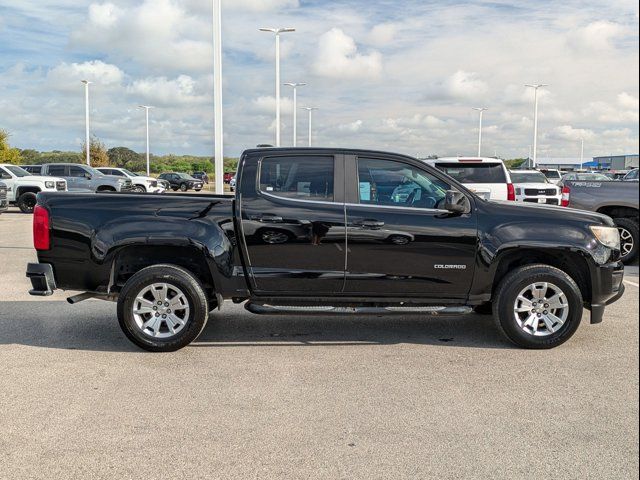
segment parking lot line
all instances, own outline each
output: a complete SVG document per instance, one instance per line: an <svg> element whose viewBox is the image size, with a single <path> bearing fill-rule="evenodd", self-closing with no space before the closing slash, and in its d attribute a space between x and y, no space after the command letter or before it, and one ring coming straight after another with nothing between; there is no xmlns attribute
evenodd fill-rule
<svg viewBox="0 0 640 480"><path fill-rule="evenodd" d="M628 280L624 280L624 283L637 287L637 288L640 287L640 285L636 283L632 282Z"/></svg>

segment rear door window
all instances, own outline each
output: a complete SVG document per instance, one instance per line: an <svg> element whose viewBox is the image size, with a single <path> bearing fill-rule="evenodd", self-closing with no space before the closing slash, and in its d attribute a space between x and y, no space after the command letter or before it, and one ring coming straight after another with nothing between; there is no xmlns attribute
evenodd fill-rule
<svg viewBox="0 0 640 480"><path fill-rule="evenodd" d="M466 184L492 184L507 183L503 165L500 163L453 163L437 163L436 167L461 183Z"/></svg>
<svg viewBox="0 0 640 480"><path fill-rule="evenodd" d="M268 194L286 198L334 202L334 158L330 156L283 156L281 157L269 157L262 159L260 166L260 191Z"/></svg>

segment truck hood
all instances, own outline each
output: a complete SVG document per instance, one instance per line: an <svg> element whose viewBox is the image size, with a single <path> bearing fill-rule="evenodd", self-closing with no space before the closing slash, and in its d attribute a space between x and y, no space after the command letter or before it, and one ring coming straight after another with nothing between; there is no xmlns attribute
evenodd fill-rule
<svg viewBox="0 0 640 480"><path fill-rule="evenodd" d="M524 218L531 217L533 221L543 221L545 217L554 217L554 219L561 219L588 224L614 226L613 220L609 217L599 213L552 205L507 201L490 201L486 204L490 204L492 209L497 209L496 214L504 213L520 215Z"/></svg>

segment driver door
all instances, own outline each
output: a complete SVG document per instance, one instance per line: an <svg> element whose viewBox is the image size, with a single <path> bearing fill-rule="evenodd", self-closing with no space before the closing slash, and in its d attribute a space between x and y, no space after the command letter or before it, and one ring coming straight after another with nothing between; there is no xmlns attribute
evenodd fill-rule
<svg viewBox="0 0 640 480"><path fill-rule="evenodd" d="M431 173L428 167L402 157L347 157L348 202L346 206L347 226L347 266L345 293L367 296L373 295L398 297L445 298L458 299L467 297L473 275L477 244L476 216L473 208L470 214L455 215L441 209L446 191L451 188L440 174Z"/></svg>

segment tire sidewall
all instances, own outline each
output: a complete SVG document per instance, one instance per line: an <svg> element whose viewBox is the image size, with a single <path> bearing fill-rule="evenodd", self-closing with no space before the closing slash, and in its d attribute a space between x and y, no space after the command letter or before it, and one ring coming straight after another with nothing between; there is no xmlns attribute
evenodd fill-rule
<svg viewBox="0 0 640 480"><path fill-rule="evenodd" d="M639 229L638 224L631 219L623 218L617 218L613 220L616 226L616 227L625 229L632 235L634 243L633 247L629 254L621 258L622 262L626 264L633 262L637 258L638 254L639 244Z"/></svg>
<svg viewBox="0 0 640 480"><path fill-rule="evenodd" d="M562 272L557 273L552 270L542 267L528 272L525 276L506 278L498 300L499 304L494 306L494 311L498 316L497 320L507 337L513 342L520 346L527 348L552 348L565 342L575 333L581 321L583 310L582 297L579 289L570 277ZM513 309L518 294L527 286L539 282L545 282L552 283L561 289L566 296L569 306L569 314L564 324L559 331L547 336L534 336L523 331L516 321Z"/></svg>
<svg viewBox="0 0 640 480"><path fill-rule="evenodd" d="M182 185L181 183L179 188L182 192L186 192L188 189L187 185L183 183Z"/></svg>
<svg viewBox="0 0 640 480"><path fill-rule="evenodd" d="M17 204L22 213L33 213L35 207L37 195L33 192L26 192L22 194L18 199ZM33 202L33 206L29 206L29 201Z"/></svg>
<svg viewBox="0 0 640 480"><path fill-rule="evenodd" d="M121 328L127 337L134 343L144 349L151 351L175 351L187 345L197 338L207 321L209 309L207 300L203 290L195 278L186 271L178 268L166 267L149 267L138 272L126 283L119 296L118 303L118 317ZM133 305L138 294L149 285L162 282L178 288L185 294L189 303L190 313L185 327L176 335L168 338L156 339L147 335L140 330L135 321L132 311ZM190 282L185 276L191 277Z"/></svg>

